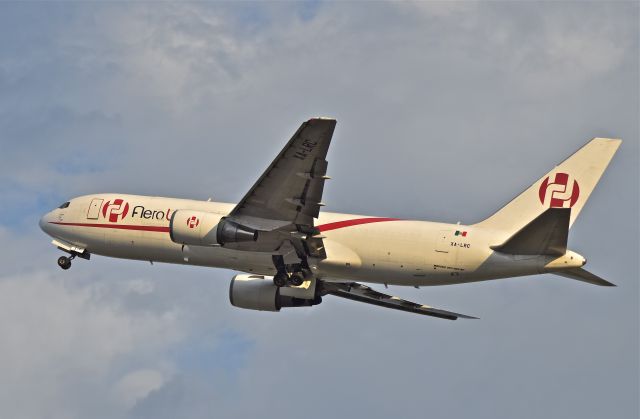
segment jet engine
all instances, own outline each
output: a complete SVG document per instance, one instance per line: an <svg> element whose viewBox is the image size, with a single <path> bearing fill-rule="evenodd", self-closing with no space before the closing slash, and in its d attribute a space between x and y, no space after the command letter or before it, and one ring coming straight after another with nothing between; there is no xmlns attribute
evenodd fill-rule
<svg viewBox="0 0 640 419"><path fill-rule="evenodd" d="M318 305L321 301L321 297L316 297L312 299L298 298L299 297L281 295L281 288L274 285L272 278L259 275L251 275L241 274L233 277L230 284L229 296L231 304L236 307L255 310L266 311L278 311L283 307L297 307ZM292 288L286 288L286 290L295 290Z"/></svg>
<svg viewBox="0 0 640 419"><path fill-rule="evenodd" d="M175 210L171 217L169 227L171 240L176 243L189 245L206 246L215 246L220 244L217 240L217 227L221 219L221 215L208 212L188 210Z"/></svg>
<svg viewBox="0 0 640 419"><path fill-rule="evenodd" d="M223 246L228 243L236 243L256 241L259 233L255 230L227 219L218 214L200 211L190 210L177 210L172 213L169 227L171 240L177 243L182 244L202 246Z"/></svg>

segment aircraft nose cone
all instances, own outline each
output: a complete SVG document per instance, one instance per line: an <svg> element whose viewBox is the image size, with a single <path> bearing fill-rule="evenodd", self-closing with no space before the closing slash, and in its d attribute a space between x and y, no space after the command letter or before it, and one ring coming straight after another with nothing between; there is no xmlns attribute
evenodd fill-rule
<svg viewBox="0 0 640 419"><path fill-rule="evenodd" d="M49 220L49 214L51 213L47 213L40 218L39 222L39 226L45 233L49 234L50 229Z"/></svg>

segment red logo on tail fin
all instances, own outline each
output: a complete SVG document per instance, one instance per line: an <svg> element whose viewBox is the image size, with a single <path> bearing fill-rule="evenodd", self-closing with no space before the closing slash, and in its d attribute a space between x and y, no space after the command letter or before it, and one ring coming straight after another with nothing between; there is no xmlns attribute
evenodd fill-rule
<svg viewBox="0 0 640 419"><path fill-rule="evenodd" d="M550 207L569 208L573 206L577 202L580 191L578 182L574 179L571 183L570 176L566 173L560 172L556 173L552 182L550 182L550 176L544 179L539 189L539 198L541 203Z"/></svg>

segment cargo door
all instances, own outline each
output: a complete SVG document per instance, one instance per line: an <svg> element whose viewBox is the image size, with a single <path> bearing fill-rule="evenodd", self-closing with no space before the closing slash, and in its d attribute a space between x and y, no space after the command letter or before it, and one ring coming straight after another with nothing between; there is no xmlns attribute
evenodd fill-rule
<svg viewBox="0 0 640 419"><path fill-rule="evenodd" d="M103 199L98 198L94 198L91 202L88 209L87 215L87 219L93 220L97 220L99 216L100 212L100 208L102 207Z"/></svg>

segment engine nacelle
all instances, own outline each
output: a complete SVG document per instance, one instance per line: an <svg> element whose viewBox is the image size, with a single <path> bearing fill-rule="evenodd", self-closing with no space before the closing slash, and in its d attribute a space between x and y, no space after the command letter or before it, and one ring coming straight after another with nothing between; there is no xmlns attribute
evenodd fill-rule
<svg viewBox="0 0 640 419"><path fill-rule="evenodd" d="M206 246L211 246L220 245L217 240L217 227L221 219L221 215L208 212L189 210L177 210L172 213L169 227L171 240L176 243L189 245Z"/></svg>
<svg viewBox="0 0 640 419"><path fill-rule="evenodd" d="M321 297L316 297L313 299L306 299L289 296L280 295L280 288L274 285L272 277L266 277L259 275L250 275L242 274L233 277L230 284L229 296L231 304L236 307L255 310L266 311L278 311L283 307L292 307L311 306L321 303Z"/></svg>

